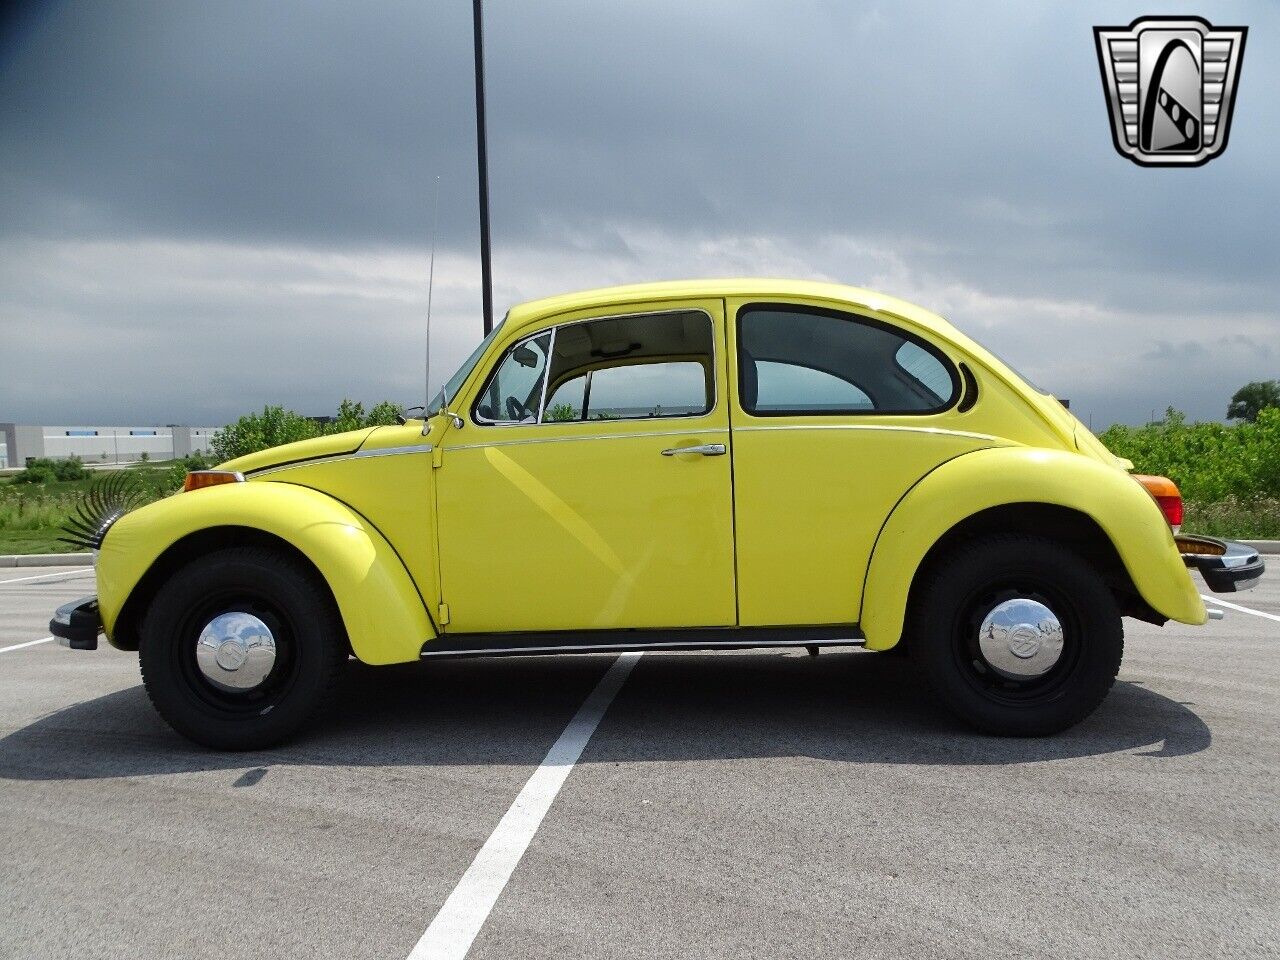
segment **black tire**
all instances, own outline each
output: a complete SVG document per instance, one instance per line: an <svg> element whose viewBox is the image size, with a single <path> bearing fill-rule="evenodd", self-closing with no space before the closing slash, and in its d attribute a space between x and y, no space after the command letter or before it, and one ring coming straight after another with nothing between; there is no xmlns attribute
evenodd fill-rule
<svg viewBox="0 0 1280 960"><path fill-rule="evenodd" d="M1056 542L1030 535L996 535L968 542L932 566L913 598L908 637L911 653L941 700L957 715L984 732L1008 736L1045 736L1068 729L1094 711L1113 685L1123 654L1123 621L1113 595L1095 569L1072 550ZM1061 624L1061 652L1040 677L1014 677L992 665L978 641L983 619L1003 601L1026 597L1049 608Z"/></svg>
<svg viewBox="0 0 1280 960"><path fill-rule="evenodd" d="M345 633L332 600L311 570L288 556L261 547L223 549L197 559L178 571L158 590L141 628L139 655L144 686L157 711L179 733L197 743L219 750L256 750L276 745L294 735L326 705L347 652ZM251 690L227 690L212 683L197 664L196 643L204 626L219 614L233 611L250 613L270 629L276 644L274 660L261 684Z"/></svg>

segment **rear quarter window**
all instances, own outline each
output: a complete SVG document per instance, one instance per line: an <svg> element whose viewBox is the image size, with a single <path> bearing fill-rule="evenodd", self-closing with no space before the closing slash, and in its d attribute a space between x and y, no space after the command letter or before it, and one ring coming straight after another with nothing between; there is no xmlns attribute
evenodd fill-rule
<svg viewBox="0 0 1280 960"><path fill-rule="evenodd" d="M744 411L757 416L786 415L931 414L953 406L960 392L960 377L955 367L942 352L922 338L892 325L849 312L780 304L753 304L740 309L738 316L739 399Z"/></svg>

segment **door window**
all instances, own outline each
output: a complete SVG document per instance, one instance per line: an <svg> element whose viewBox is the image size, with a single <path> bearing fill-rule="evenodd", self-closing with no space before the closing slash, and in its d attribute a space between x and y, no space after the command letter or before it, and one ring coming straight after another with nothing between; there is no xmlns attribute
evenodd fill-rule
<svg viewBox="0 0 1280 960"><path fill-rule="evenodd" d="M544 421L614 420L688 416L705 414L710 408L705 366L697 361L657 361L607 367L594 370L565 382L548 402Z"/></svg>
<svg viewBox="0 0 1280 960"><path fill-rule="evenodd" d="M785 305L750 305L738 312L738 339L740 400L744 410L758 416L797 414L935 413L948 407L957 399L959 380L954 368L936 348L914 335L878 321L848 313Z"/></svg>
<svg viewBox="0 0 1280 960"><path fill-rule="evenodd" d="M504 359L476 405L477 420L487 423L573 422L699 416L708 413L714 405L713 325L710 317L702 311L674 311L605 318L562 325L512 349ZM543 404L542 381L549 351L549 388Z"/></svg>

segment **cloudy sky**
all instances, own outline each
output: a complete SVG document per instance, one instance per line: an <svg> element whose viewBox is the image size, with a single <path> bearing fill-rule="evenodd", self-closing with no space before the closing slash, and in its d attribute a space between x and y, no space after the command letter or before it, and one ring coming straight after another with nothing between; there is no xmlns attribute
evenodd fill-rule
<svg viewBox="0 0 1280 960"><path fill-rule="evenodd" d="M594 2L487 1L486 31L496 311L530 297L619 282L740 273L832 279L880 289L937 310L1053 391L1099 430L1114 420L1141 422L1171 403L1198 418L1221 418L1232 390L1250 379L1280 377L1280 3L1202 2L1194 11L1216 23L1250 26L1230 144L1225 154L1200 169L1140 169L1112 148L1091 27L1174 10L1122 3ZM441 177L432 384L449 374L481 334L469 2L346 2L64 2L6 6L0 38L0 421L47 423L219 423L270 401L325 414L343 397L420 403L433 183Z"/></svg>

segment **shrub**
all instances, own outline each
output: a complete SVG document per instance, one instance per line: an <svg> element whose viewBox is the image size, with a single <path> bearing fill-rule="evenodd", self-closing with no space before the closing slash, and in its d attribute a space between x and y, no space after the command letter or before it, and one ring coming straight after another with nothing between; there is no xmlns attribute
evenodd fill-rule
<svg viewBox="0 0 1280 960"><path fill-rule="evenodd" d="M332 421L321 428L320 433L326 435L374 426L396 424L401 411L400 406L389 401L384 401L377 404L366 414L362 403L345 399L340 403L337 417Z"/></svg>
<svg viewBox="0 0 1280 960"><path fill-rule="evenodd" d="M390 401L382 401L374 406L366 417L363 426L376 426L397 424L402 414L402 406Z"/></svg>
<svg viewBox="0 0 1280 960"><path fill-rule="evenodd" d="M14 483L48 483L55 479L53 461L48 459L39 458L30 460L25 468L14 477Z"/></svg>
<svg viewBox="0 0 1280 960"><path fill-rule="evenodd" d="M83 479L88 476L88 472L79 457L73 456L65 459L54 461L53 469L56 479L60 481L71 481Z"/></svg>
<svg viewBox="0 0 1280 960"><path fill-rule="evenodd" d="M313 420L279 406L264 406L261 414L246 414L233 423L228 425L212 439L211 446L215 455L221 460L228 460L261 450L287 443L319 436L320 428Z"/></svg>
<svg viewBox="0 0 1280 960"><path fill-rule="evenodd" d="M212 451L218 461L225 461L283 444L351 430L396 423L401 410L400 406L389 401L378 403L367 414L362 403L344 399L339 406L336 418L328 423L323 424L281 406L265 406L261 414L248 414L226 427L214 437L211 443Z"/></svg>
<svg viewBox="0 0 1280 960"><path fill-rule="evenodd" d="M34 458L14 479L16 483L47 483L55 481L73 481L82 479L88 476L88 472L79 458L74 456L66 459L58 460L46 458Z"/></svg>
<svg viewBox="0 0 1280 960"><path fill-rule="evenodd" d="M1255 421L1230 426L1219 423L1187 423L1183 414L1170 407L1163 420L1142 427L1112 426L1099 437L1115 455L1131 460L1138 472L1167 476L1176 481L1185 499L1202 502L1216 502L1230 498L1280 498L1280 408L1261 409Z"/></svg>

